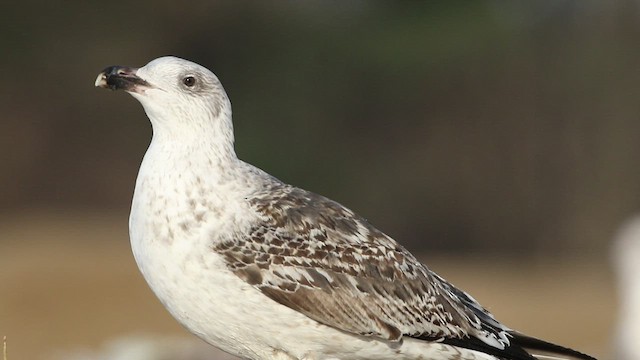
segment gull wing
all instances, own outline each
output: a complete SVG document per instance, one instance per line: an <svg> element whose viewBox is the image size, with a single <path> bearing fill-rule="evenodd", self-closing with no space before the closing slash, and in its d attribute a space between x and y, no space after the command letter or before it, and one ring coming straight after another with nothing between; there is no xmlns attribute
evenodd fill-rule
<svg viewBox="0 0 640 360"><path fill-rule="evenodd" d="M498 322L469 295L459 290L431 271L398 243L343 206L324 197L287 185L277 184L253 196L248 200L260 219L252 228L248 235L214 244L214 250L221 254L233 272L272 299L326 325L351 333L396 341L406 336L441 341L448 339L462 340L472 338L499 351L509 347L509 330ZM524 351L520 359L532 359Z"/></svg>

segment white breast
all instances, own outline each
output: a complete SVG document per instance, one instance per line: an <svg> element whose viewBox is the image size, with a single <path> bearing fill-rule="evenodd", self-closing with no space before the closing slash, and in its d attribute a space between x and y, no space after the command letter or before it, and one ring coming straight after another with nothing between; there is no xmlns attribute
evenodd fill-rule
<svg viewBox="0 0 640 360"><path fill-rule="evenodd" d="M246 183L218 179L214 169L201 164L197 166L176 162L162 152L155 152L152 146L145 157L137 180L130 218L130 234L133 253L142 274L155 294L174 317L190 331L216 347L240 357L253 359L414 359L419 357L438 359L459 359L462 350L467 359L494 359L486 355L449 346L408 339L400 344L349 334L318 323L302 314L273 301L229 271L220 256L212 250L212 244L226 236L246 234L251 223L257 220L245 201ZM246 179L251 174L234 178Z"/></svg>

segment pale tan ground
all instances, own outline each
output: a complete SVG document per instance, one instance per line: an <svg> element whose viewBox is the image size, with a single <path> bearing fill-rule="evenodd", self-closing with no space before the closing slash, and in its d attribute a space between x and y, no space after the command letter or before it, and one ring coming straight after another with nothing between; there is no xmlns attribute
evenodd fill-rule
<svg viewBox="0 0 640 360"><path fill-rule="evenodd" d="M61 350L83 347L97 348L114 338L135 333L167 334L190 337L168 314L154 297L139 274L129 249L126 214L73 213L31 212L20 215L4 216L0 221L0 337L7 334L9 360L48 359ZM499 259L449 259L427 255L423 257L432 268L455 284L471 293L503 322L523 332L584 351L603 359L610 359L610 343L615 314L614 284L607 262L607 253L598 259L569 259L556 257L551 260L516 262L505 262Z"/></svg>

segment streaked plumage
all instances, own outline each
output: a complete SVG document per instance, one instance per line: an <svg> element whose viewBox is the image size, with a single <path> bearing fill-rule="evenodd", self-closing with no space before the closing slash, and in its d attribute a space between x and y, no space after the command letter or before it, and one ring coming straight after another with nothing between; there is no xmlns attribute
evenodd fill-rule
<svg viewBox="0 0 640 360"><path fill-rule="evenodd" d="M432 272L404 248L349 209L329 199L283 183L260 170L237 159L234 151L230 103L218 79L207 69L182 59L164 56L139 69L112 66L99 75L95 85L127 90L142 103L153 125L154 137L142 163L136 186L130 221L132 247L139 266L149 285L167 308L185 327L208 342L238 356L254 359L497 359L532 360L534 354L540 359L592 359L577 352L520 335L504 326L470 296ZM552 357L537 356L547 351Z"/></svg>

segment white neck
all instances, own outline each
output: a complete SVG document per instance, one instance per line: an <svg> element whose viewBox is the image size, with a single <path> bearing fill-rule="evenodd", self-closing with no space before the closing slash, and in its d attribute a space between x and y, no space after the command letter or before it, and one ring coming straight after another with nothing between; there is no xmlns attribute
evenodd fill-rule
<svg viewBox="0 0 640 360"><path fill-rule="evenodd" d="M152 101L136 94L132 94L140 101L153 127L153 139L149 150L156 149L162 151L171 151L173 156L186 158L198 154L206 155L213 161L217 162L236 159L232 119L231 103L226 96L221 96L212 101L214 107L207 104L183 102L169 106L157 100Z"/></svg>

